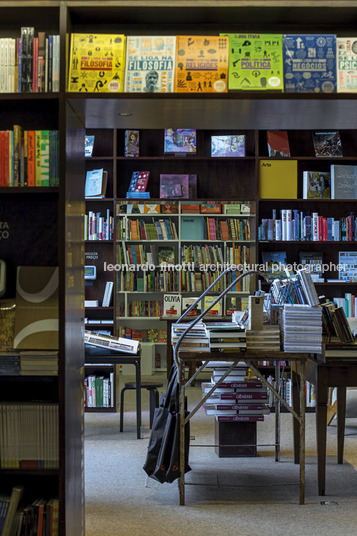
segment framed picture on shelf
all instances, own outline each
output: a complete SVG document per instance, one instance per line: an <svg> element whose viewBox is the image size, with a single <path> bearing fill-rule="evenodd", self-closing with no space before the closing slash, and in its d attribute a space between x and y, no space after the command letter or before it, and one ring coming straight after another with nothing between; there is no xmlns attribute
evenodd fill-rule
<svg viewBox="0 0 357 536"><path fill-rule="evenodd" d="M211 157L245 157L245 135L234 134L234 135L211 136Z"/></svg>
<svg viewBox="0 0 357 536"><path fill-rule="evenodd" d="M196 129L175 129L169 128L164 131L164 154L189 153L196 153Z"/></svg>

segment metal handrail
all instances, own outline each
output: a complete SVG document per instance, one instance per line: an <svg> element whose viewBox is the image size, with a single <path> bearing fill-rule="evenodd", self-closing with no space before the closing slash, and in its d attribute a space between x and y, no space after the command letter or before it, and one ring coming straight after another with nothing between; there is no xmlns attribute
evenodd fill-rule
<svg viewBox="0 0 357 536"><path fill-rule="evenodd" d="M232 287L236 285L240 280L247 276L255 275L259 275L268 280L270 279L269 275L265 272L257 270L249 270L242 273L227 286L213 302L192 321L180 336L175 345L173 355L176 366L179 367L178 354L178 350L182 340L192 327L200 321L206 313L226 295ZM216 284L226 273L233 271L237 271L237 267L229 267L224 270L214 282L212 282L190 307L184 312L174 325L179 323L199 302Z"/></svg>

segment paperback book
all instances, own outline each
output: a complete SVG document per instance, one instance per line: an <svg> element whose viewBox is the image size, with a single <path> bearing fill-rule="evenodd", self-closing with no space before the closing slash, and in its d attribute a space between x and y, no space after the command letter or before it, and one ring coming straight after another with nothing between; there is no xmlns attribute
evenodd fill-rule
<svg viewBox="0 0 357 536"><path fill-rule="evenodd" d="M172 198L176 198L189 199L189 175L181 174L160 174L160 199Z"/></svg>
<svg viewBox="0 0 357 536"><path fill-rule="evenodd" d="M127 157L139 157L139 130L125 130L125 145L124 156Z"/></svg>
<svg viewBox="0 0 357 536"><path fill-rule="evenodd" d="M146 190L147 185L150 173L149 171L134 171L132 174L131 180L129 186L128 192L145 192Z"/></svg>
<svg viewBox="0 0 357 536"><path fill-rule="evenodd" d="M69 92L123 92L124 86L125 58L125 50L126 36L121 34L81 34L73 33L71 36L71 45L69 66L68 89Z"/></svg>
<svg viewBox="0 0 357 536"><path fill-rule="evenodd" d="M125 92L131 92L167 93L174 91L175 55L176 49L176 36L170 36L162 35L160 36L127 36L127 43L126 61L125 76Z"/></svg>
<svg viewBox="0 0 357 536"><path fill-rule="evenodd" d="M337 37L336 51L337 55L337 90L339 93L344 92L357 92L357 37Z"/></svg>
<svg viewBox="0 0 357 536"><path fill-rule="evenodd" d="M175 129L169 128L164 130L164 154L189 153L196 153L196 129Z"/></svg>
<svg viewBox="0 0 357 536"><path fill-rule="evenodd" d="M339 131L332 131L328 132L312 132L313 142L316 157L342 157L342 146Z"/></svg>
<svg viewBox="0 0 357 536"><path fill-rule="evenodd" d="M268 153L270 157L291 157L288 135L287 131L283 130L279 131L280 130L267 130L267 139Z"/></svg>
<svg viewBox="0 0 357 536"><path fill-rule="evenodd" d="M223 136L211 136L211 157L245 157L245 135L225 135Z"/></svg>
<svg viewBox="0 0 357 536"><path fill-rule="evenodd" d="M283 42L284 64L284 92L291 92L331 93L336 92L336 35L330 34L307 34L305 35L299 34L293 35L283 35Z"/></svg>
<svg viewBox="0 0 357 536"><path fill-rule="evenodd" d="M303 171L303 199L331 199L331 172L315 171Z"/></svg>
<svg viewBox="0 0 357 536"><path fill-rule="evenodd" d="M85 138L85 157L92 157L94 145L95 137L94 135L86 135Z"/></svg>
<svg viewBox="0 0 357 536"><path fill-rule="evenodd" d="M228 86L229 90L283 90L283 38L281 34L227 34L229 38L229 73Z"/></svg>
<svg viewBox="0 0 357 536"><path fill-rule="evenodd" d="M175 92L200 93L220 93L228 91L228 74L229 38L221 36L210 36L185 35L177 37L175 81Z"/></svg>
<svg viewBox="0 0 357 536"><path fill-rule="evenodd" d="M176 317L181 315L181 302L182 298L180 294L164 294L164 299L163 316L172 316Z"/></svg>
<svg viewBox="0 0 357 536"><path fill-rule="evenodd" d="M160 265L165 264L174 265L175 263L175 255L174 248L172 247L168 247L158 246L157 252L158 260L158 264Z"/></svg>
<svg viewBox="0 0 357 536"><path fill-rule="evenodd" d="M85 185L85 198L91 198L95 197L97 198L101 198L105 197L107 178L107 172L102 169L98 169L96 170L91 170L87 171Z"/></svg>
<svg viewBox="0 0 357 536"><path fill-rule="evenodd" d="M331 165L331 199L357 199L357 166L349 165Z"/></svg>

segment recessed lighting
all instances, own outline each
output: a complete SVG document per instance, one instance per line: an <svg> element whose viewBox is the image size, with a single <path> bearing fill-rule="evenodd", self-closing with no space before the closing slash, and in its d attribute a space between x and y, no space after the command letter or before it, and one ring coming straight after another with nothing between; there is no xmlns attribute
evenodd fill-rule
<svg viewBox="0 0 357 536"><path fill-rule="evenodd" d="M133 116L132 115L132 113L126 112L121 112L117 114L120 116L125 117Z"/></svg>

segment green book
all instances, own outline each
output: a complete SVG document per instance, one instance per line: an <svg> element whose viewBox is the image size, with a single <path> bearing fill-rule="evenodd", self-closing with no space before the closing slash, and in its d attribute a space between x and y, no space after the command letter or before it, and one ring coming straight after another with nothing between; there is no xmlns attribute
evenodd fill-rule
<svg viewBox="0 0 357 536"><path fill-rule="evenodd" d="M281 34L220 34L229 36L229 63L228 86L228 90L276 90L283 91L284 86L283 77L283 38Z"/></svg>
<svg viewBox="0 0 357 536"><path fill-rule="evenodd" d="M50 135L48 130L42 130L41 133L41 161L40 159L41 186L50 186L50 155L49 151L50 143Z"/></svg>

